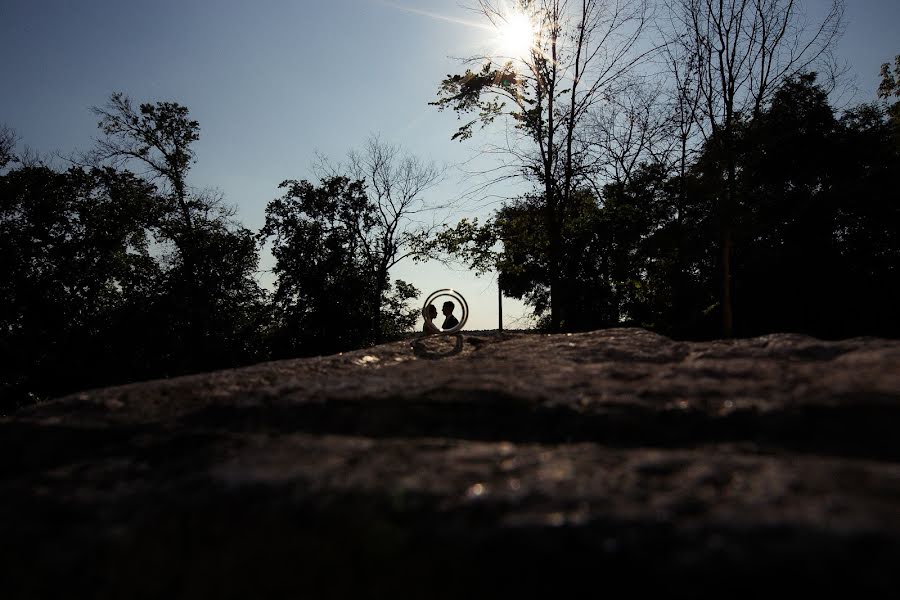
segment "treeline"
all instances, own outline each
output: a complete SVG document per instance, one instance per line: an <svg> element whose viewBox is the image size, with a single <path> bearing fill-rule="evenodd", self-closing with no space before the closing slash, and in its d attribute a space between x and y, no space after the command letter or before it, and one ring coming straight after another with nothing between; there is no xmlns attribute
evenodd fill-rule
<svg viewBox="0 0 900 600"><path fill-rule="evenodd" d="M424 199L442 172L375 138L340 164L322 164L320 181L286 180L281 196L268 203L264 228L255 232L241 225L216 193L192 188L186 183L200 129L185 107L169 101L134 105L121 93L96 110L102 135L96 146L62 170L19 151L13 131L0 129L0 408L5 409L79 389L242 365L266 359L335 352L397 337L415 324L414 287L389 275L399 260L452 255L467 260L475 271L497 270L503 294L524 299L549 330L554 307L562 330L582 330L625 324L642 326L686 340L721 336L723 231L727 230L734 289L735 333L743 336L790 330L828 338L861 335L900 336L900 101L900 58L893 72L885 67L879 102L837 112L812 73L786 79L756 113L735 116L731 127L713 132L686 161L621 160L622 176L609 176L603 186L576 185L565 201L555 200L554 229L548 226L548 199L540 190L505 205L485 224L469 221L441 229L437 205ZM274 257L275 290L269 292L258 284L259 254L268 243Z"/></svg>
<svg viewBox="0 0 900 600"><path fill-rule="evenodd" d="M776 332L797 332L827 338L869 335L900 337L900 104L867 104L837 114L813 74L806 74L783 82L771 101L754 119L739 119L730 133L735 181L729 212L733 249L735 335L750 336ZM554 292L566 300L560 310L564 330L587 330L621 324L645 327L681 339L721 337L721 244L725 159L715 135L706 141L682 174L661 162L644 162L619 182L608 184L598 193L581 187L565 211L561 229L562 269ZM535 194L507 204L487 224L464 222L443 234L447 244L481 270L497 269L504 294L525 300L549 328L551 275L545 198ZM886 72L883 97L900 94L900 90ZM501 241L503 250L490 254L481 250Z"/></svg>
<svg viewBox="0 0 900 600"><path fill-rule="evenodd" d="M254 232L239 223L217 193L188 186L187 177L195 158L192 148L201 131L185 107L168 101L135 105L123 94L114 94L106 106L95 109L103 135L94 148L79 155L68 168L54 168L28 152L19 152L16 136L9 127L0 128L0 410L85 388L243 365L266 359L335 352L389 339L411 329L417 313L405 303L419 292L405 281L391 281L390 268L413 251L428 231L410 221L409 213L433 210L422 194L439 179L440 171L375 138L345 164L333 167L318 184L293 180L282 183L284 195L268 204L264 229ZM275 259L276 290L269 292L258 283L259 253L269 243Z"/></svg>
<svg viewBox="0 0 900 600"><path fill-rule="evenodd" d="M880 101L841 112L829 105L828 92L837 89L842 76L832 53L843 30L845 0L833 0L812 19L801 1L787 0L682 0L584 1L536 0L514 6L493 0L479 0L474 10L501 29L514 9L534 26L527 44L510 56L471 56L464 71L442 79L433 106L456 113L463 123L450 138L465 141L493 123L505 123L504 135L486 139L491 154L502 159L493 172L497 181L513 178L532 184L533 193L510 201L485 225L466 221L443 235L447 247L467 258L475 269L498 269L502 292L525 300L551 331L578 330L629 322L683 338L746 336L773 331L796 331L829 337L864 334L897 335L898 275L898 83L900 64L883 66Z"/></svg>

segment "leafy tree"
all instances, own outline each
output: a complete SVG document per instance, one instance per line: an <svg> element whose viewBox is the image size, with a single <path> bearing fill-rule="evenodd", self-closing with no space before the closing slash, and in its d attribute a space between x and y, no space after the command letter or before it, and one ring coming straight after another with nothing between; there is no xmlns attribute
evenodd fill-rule
<svg viewBox="0 0 900 600"><path fill-rule="evenodd" d="M393 288L372 258L377 255L379 240L371 234L379 228L378 206L366 193L364 182L340 177L324 178L318 187L307 181L288 180L281 184L285 194L269 203L266 209L266 222L259 236L273 241L272 253L276 261L274 271L277 281L274 299L278 321L274 342L276 355L310 354L348 349L408 330L415 321L415 310L405 309L405 301L419 294L415 288L398 279ZM377 301L372 293L374 289L387 290ZM382 314L379 320L372 319L373 310ZM380 329L374 329L374 323L380 323Z"/></svg>
<svg viewBox="0 0 900 600"><path fill-rule="evenodd" d="M887 111L891 124L897 146L900 147L900 55L895 57L893 72L891 71L889 63L882 64L881 73L882 80L878 89L878 97L888 104ZM890 101L893 98L897 98L891 105Z"/></svg>
<svg viewBox="0 0 900 600"><path fill-rule="evenodd" d="M858 107L838 120L814 74L806 74L786 80L777 90L770 105L752 122L742 122L734 131L737 196L742 199L732 214L736 245L735 265L743 275L737 286L741 300L736 305L745 317L735 331L743 336L778 331L796 331L826 337L866 334L895 334L898 322L888 307L900 299L895 282L900 259L900 238L896 233L900 224L889 175L898 171L897 153L892 148L890 130L883 108L874 105ZM709 143L696 169L701 181L708 180L713 188L723 163L717 143Z"/></svg>
<svg viewBox="0 0 900 600"><path fill-rule="evenodd" d="M862 105L838 118L815 74L803 74L784 81L755 119L738 119L733 126L736 204L732 216L736 266L742 274L737 287L741 320L734 332L739 335L756 335L778 331L796 331L824 337L842 337L865 334L898 335L900 320L892 307L900 303L900 214L895 183L900 167L900 153L892 138L891 119L884 105ZM569 304L571 325L579 330L627 322L681 338L708 338L720 335L719 250L713 242L720 225L721 176L729 160L718 140L710 138L684 174L660 163L644 163L623 181L604 186L601 197L581 189L564 227L564 271L560 274L573 283ZM446 250L464 259L478 272L497 269L505 294L523 299L546 325L549 308L549 261L541 198L524 197L501 208L486 224L464 221L440 235Z"/></svg>
<svg viewBox="0 0 900 600"><path fill-rule="evenodd" d="M843 0L835 0L822 22L807 28L802 22L801 3L795 0L736 0L718 3L707 0L680 0L670 4L673 45L681 48L676 53L682 61L682 77L678 77L679 95L700 100L690 111L701 125L706 152L713 143L722 167L716 203L721 255L721 301L722 332L727 338L733 334L733 272L734 230L741 199L737 197L738 159L738 131L742 124L759 116L783 80L804 72L826 59L842 30Z"/></svg>
<svg viewBox="0 0 900 600"><path fill-rule="evenodd" d="M187 108L175 102L142 103L137 109L125 94L114 93L105 107L92 109L100 117L99 126L104 134L88 158L94 163L136 168L155 186L160 217L154 225L155 240L160 247L175 249L159 257L165 269L164 301L159 305L167 308L169 319L161 329L172 346L163 355L172 372L183 372L232 364L260 354L259 341L247 342L247 336L258 339L264 313L264 294L255 279L258 251L253 232L231 221L233 211L226 208L215 194L195 191L188 183L188 175L195 158L192 144L199 139L199 123L191 119Z"/></svg>
<svg viewBox="0 0 900 600"><path fill-rule="evenodd" d="M882 79L878 89L878 97L884 99L890 99L892 96L900 98L900 55L895 57L892 73L890 63L884 63L881 67L881 75Z"/></svg>
<svg viewBox="0 0 900 600"><path fill-rule="evenodd" d="M568 327L579 330L610 326L630 318L628 290L641 287L634 285L643 266L637 251L643 239L656 223L654 197L651 191L648 202L641 204L634 197L628 197L618 188L608 187L610 192L602 204L592 192L584 189L578 193L565 221L562 252L565 269L561 275L573 283L568 302L569 318ZM461 258L479 272L497 270L500 287L506 295L523 300L531 306L542 327L549 327L551 302L550 289L548 239L543 217L543 198L526 196L499 209L493 218L483 225L465 220L438 236L445 251ZM636 172L632 190L642 188L649 180Z"/></svg>
<svg viewBox="0 0 900 600"><path fill-rule="evenodd" d="M351 150L344 164L334 164L321 157L317 169L327 178L341 178L345 173L352 179L364 183L362 190L369 207L364 225L357 228L355 232L367 271L373 273L371 296L365 304L370 307L371 329L378 336L387 334L394 335L397 324L393 322L382 322L383 318L393 319L397 314L380 308L386 303L391 269L406 258L420 258L428 254L431 238L438 226L438 213L447 207L428 198L426 193L440 181L443 172L434 163L425 161L373 135L361 150Z"/></svg>
<svg viewBox="0 0 900 600"><path fill-rule="evenodd" d="M511 119L515 133L508 147L495 149L511 158L506 165L508 177L524 177L536 184L540 191L533 197L540 199L547 238L548 284L551 328L557 330L574 317L567 314L569 284L561 275L566 270L563 233L569 209L577 211L577 196L584 187L599 189L597 163L584 131L592 110L606 98L616 93L629 72L649 53L638 45L649 16L649 4L644 0L626 3L591 0L576 3L563 0L541 0L517 3L512 15L504 3L479 0L478 11L500 31L506 23L522 14L534 24L533 44L525 57L474 57L470 62L482 62L482 68L446 77L442 82L435 105L441 110L449 108L461 115L472 114L477 116L459 128L452 138L463 140L471 137L476 123L485 126L502 117Z"/></svg>
<svg viewBox="0 0 900 600"><path fill-rule="evenodd" d="M3 333L0 348L0 394L8 397L7 405L31 397L51 395L80 387L125 380L132 365L122 347L110 342L128 338L131 332L120 330L118 314L130 301L151 294L160 271L149 255L147 225L157 217L152 187L130 174L106 169L83 170L74 168L60 174L46 167L22 167L0 177L0 329Z"/></svg>
<svg viewBox="0 0 900 600"><path fill-rule="evenodd" d="M840 274L828 272L828 281L835 285L828 290L841 298L846 310L839 321L833 320L829 335L836 337L863 334L900 337L900 316L896 309L900 302L900 196L897 185L900 174L900 148L896 118L879 105L863 105L845 113L840 122L839 168L834 172L835 216L835 238L838 244L843 270Z"/></svg>
<svg viewBox="0 0 900 600"><path fill-rule="evenodd" d="M430 240L427 255L448 256L462 262L478 276L498 269L498 265L503 256L502 251L496 248L499 241L497 229L493 220L488 220L483 224L479 224L478 219L469 220L464 218L452 227L447 225Z"/></svg>
<svg viewBox="0 0 900 600"><path fill-rule="evenodd" d="M189 118L188 108L173 102L144 103L134 109L129 97L120 92L115 92L105 107L93 107L93 112L102 119L97 124L106 136L97 140L91 159L97 162L107 162L119 168L138 164L151 181L162 183L162 198L168 202L168 233L180 247L181 252L189 263L194 260L191 235L194 229L195 212L207 210L208 206L201 198L191 196L187 181L188 172L195 159L191 145L199 139L199 123Z"/></svg>

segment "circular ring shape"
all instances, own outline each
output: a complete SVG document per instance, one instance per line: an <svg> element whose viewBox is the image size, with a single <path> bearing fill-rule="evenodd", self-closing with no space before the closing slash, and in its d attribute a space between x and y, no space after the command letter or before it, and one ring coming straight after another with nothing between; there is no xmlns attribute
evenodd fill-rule
<svg viewBox="0 0 900 600"><path fill-rule="evenodd" d="M445 288L436 291L429 295L424 304L421 312L425 322L425 329L427 333L434 334L453 334L461 330L467 321L469 314L468 304L462 295L458 292L449 288ZM445 296L456 300L462 311L462 315L457 324L449 329L443 330L439 329L432 321L432 317L428 314L428 309L436 299Z"/></svg>

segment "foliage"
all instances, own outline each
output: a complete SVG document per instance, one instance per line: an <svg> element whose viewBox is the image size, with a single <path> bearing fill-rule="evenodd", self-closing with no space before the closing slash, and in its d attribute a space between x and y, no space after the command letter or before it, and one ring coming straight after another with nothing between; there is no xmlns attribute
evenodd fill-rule
<svg viewBox="0 0 900 600"><path fill-rule="evenodd" d="M74 168L60 174L45 167L23 167L0 177L0 331L4 332L0 349L0 394L21 400L26 392L43 395L109 381L107 373L129 368L121 351L112 344L127 339L127 331L116 326L123 307L152 294L161 271L149 255L146 225L156 218L151 186L130 174L98 169L88 171Z"/></svg>
<svg viewBox="0 0 900 600"><path fill-rule="evenodd" d="M233 366L266 356L261 333L266 321L265 295L255 280L259 252L253 232L230 221L230 214L212 194L192 192L185 180L193 155L190 144L198 139L199 125L190 119L186 108L174 103L143 104L135 111L125 95L114 94L106 110L97 109L105 136L89 156L92 167L72 168L65 172L24 164L0 177L2 204L0 215L3 297L0 330L4 331L2 388L6 405L84 387ZM125 169L130 165L145 168L141 176Z"/></svg>
<svg viewBox="0 0 900 600"><path fill-rule="evenodd" d="M377 136L371 136L362 150L350 150L345 164L334 164L322 157L317 169L330 179L346 177L364 183L360 191L366 198L367 205L366 222L354 230L356 237L355 242L362 251L367 270L372 273L373 288L370 306L377 308L389 292L390 270L406 258L417 260L429 255L432 235L437 227L436 214L446 207L429 199L426 194L442 178L442 170L432 162L426 162L396 146L385 142ZM371 329L375 339L381 339L383 335L395 336L397 323L382 322L382 318L394 319L395 312L374 309ZM395 290L402 295L402 287Z"/></svg>
<svg viewBox="0 0 900 600"><path fill-rule="evenodd" d="M718 192L715 196L720 254L720 309L723 336L730 337L735 333L734 312L736 227L737 212L741 209L738 195L738 138L745 123L758 117L782 82L818 66L828 66L830 54L842 31L844 0L833 0L829 9L818 23L804 22L801 3L790 0L735 0L726 3L701 0L678 0L668 5L674 30L669 32L670 44L680 48L674 53L682 59L682 78L678 80L678 96L697 99L690 112L701 128L705 153L714 152L720 164Z"/></svg>
<svg viewBox="0 0 900 600"><path fill-rule="evenodd" d="M264 313L263 294L255 279L258 251L254 234L249 230L230 221L232 211L226 208L215 194L193 190L186 180L195 158L192 144L199 139L200 123L191 119L188 108L174 102L141 103L136 109L125 94L114 93L105 107L92 109L100 118L98 125L104 134L89 157L94 162L120 168L133 167L142 169L147 180L155 185L160 215L153 228L155 240L161 247L174 247L174 253L160 257L165 271L164 293L171 320L160 325L166 341L165 362L168 372L184 372L227 365L262 354L258 339L259 318Z"/></svg>
<svg viewBox="0 0 900 600"><path fill-rule="evenodd" d="M884 63L881 68L881 76L882 80L878 89L878 97L884 99L888 99L893 96L900 98L900 55L895 57L893 72L889 63Z"/></svg>
<svg viewBox="0 0 900 600"><path fill-rule="evenodd" d="M731 130L736 177L731 219L736 247L734 263L741 318L736 334L755 335L778 331L796 331L824 337L900 334L900 318L893 307L900 305L900 219L896 186L900 155L892 136L892 119L883 105L862 105L837 118L814 74L805 74L783 81L756 119L739 119ZM730 159L712 136L683 177L660 163L644 163L625 181L605 186L600 196L587 189L580 189L563 222L563 271L559 280L569 286L566 328L588 329L625 323L645 327L681 338L714 338L721 318L719 252L713 241L721 221L722 176ZM480 270L496 267L504 294L524 300L543 323L548 324L550 267L542 198L527 196L503 207L485 225L464 221L447 231L445 248Z"/></svg>
<svg viewBox="0 0 900 600"><path fill-rule="evenodd" d="M415 288L401 281L394 282L393 290L378 268L378 238L370 235L379 225L378 206L366 193L364 182L343 177L332 177L322 180L318 187L307 181L288 180L280 184L285 194L269 203L266 209L266 222L259 236L273 241L272 253L276 261L274 272L278 279L274 300L278 320L275 347L275 355L308 354L349 349L409 330L415 320L415 311L405 308L405 301L419 294Z"/></svg>
<svg viewBox="0 0 900 600"><path fill-rule="evenodd" d="M506 117L514 124L512 142L506 147L493 150L509 157L505 177L523 176L539 189L531 198L544 204L541 214L547 239L548 280L551 328L557 330L574 319L565 312L574 308L566 295L572 287L560 278L567 269L563 235L567 213L578 203L577 193L584 187L598 188L602 172L585 133L592 111L620 89L630 73L649 53L638 44L649 17L649 3L645 0L625 3L596 0L573 3L557 0L537 0L515 4L516 9L524 12L536 28L532 45L526 57L474 57L470 60L483 64L480 70L467 69L464 74L449 75L441 82L437 100L431 103L440 110L451 109L461 117L476 114L476 119L466 121L451 138L462 140L471 138L475 124L486 126L499 117ZM476 10L498 30L510 17L506 3L480 0Z"/></svg>
<svg viewBox="0 0 900 600"><path fill-rule="evenodd" d="M491 220L480 226L477 218L471 220L463 218L453 227L446 225L433 237L429 241L421 256L428 257L433 255L442 256L451 256L462 262L477 275L483 275L490 271L496 270L498 262L503 255L495 249L498 242L497 232Z"/></svg>
<svg viewBox="0 0 900 600"><path fill-rule="evenodd" d="M439 171L375 140L337 173L324 176L318 184L293 179L282 183L283 195L267 205L265 226L258 234L238 224L216 194L196 190L186 183L200 126L176 103L142 104L136 110L124 95L115 95L100 115L104 133L88 164L59 170L16 152L16 137L8 127L0 132L0 410L82 388L238 365L270 357L333 352L405 335L418 317L408 303L419 292L407 282L390 280L390 270L399 260L453 254L479 274L496 269L502 293L526 301L546 326L578 330L626 324L641 326L680 338L709 338L721 332L723 271L720 234L726 221L731 235L737 336L790 330L828 338L864 335L900 336L900 201L896 184L900 168L898 68L882 70L881 101L838 112L829 103L828 92L814 73L798 73L781 81L758 110L736 113L728 129L714 131L676 166L664 155L629 161L626 175L601 185L576 177L565 196L553 175L550 201L545 186L506 204L487 221L465 220L436 232L424 217L436 208L423 194L436 180ZM277 280L274 294L265 294L256 281L260 242L271 242Z"/></svg>
<svg viewBox="0 0 900 600"><path fill-rule="evenodd" d="M891 72L889 63L882 64L881 73L882 80L878 89L878 95L887 105L887 112L891 126L896 146L900 149L900 55L896 55L894 63L893 72ZM889 103L892 97L896 99L893 103Z"/></svg>

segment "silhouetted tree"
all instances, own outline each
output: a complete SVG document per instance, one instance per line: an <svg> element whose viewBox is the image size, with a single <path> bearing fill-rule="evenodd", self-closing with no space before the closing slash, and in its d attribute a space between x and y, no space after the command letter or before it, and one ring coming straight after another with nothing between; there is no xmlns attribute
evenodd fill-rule
<svg viewBox="0 0 900 600"><path fill-rule="evenodd" d="M405 259L419 257L427 253L430 239L440 223L439 212L448 207L427 197L427 193L441 180L442 170L432 162L426 162L397 146L385 142L376 136L372 136L361 150L350 150L345 162L336 164L321 156L316 169L326 178L339 178L345 175L355 181L363 182L362 192L366 195L370 219L355 231L367 270L373 274L371 297L365 305L371 307L372 331L378 336L396 334L396 323L382 323L383 315L393 315L380 307L391 302L387 295L391 269Z"/></svg>
<svg viewBox="0 0 900 600"><path fill-rule="evenodd" d="M900 263L900 214L896 209L897 194L890 186L891 173L898 173L897 153L892 148L889 124L882 109L876 105L854 109L839 120L829 106L826 91L817 85L814 74L793 78L779 88L770 107L747 128L741 143L739 190L746 203L737 230L746 250L735 256L746 276L740 289L748 298L743 306L749 322L738 330L746 334L768 331L799 331L827 337L896 332L897 319L888 307L900 302L896 277Z"/></svg>
<svg viewBox="0 0 900 600"><path fill-rule="evenodd" d="M562 228L561 246L563 272L558 275L571 283L567 303L567 327L574 330L599 328L618 322L613 318L608 273L604 271L609 255L604 253L602 234L599 226L600 210L594 195L586 190L574 195ZM544 200L538 197L524 197L500 209L496 214L493 225L502 244L503 251L497 263L499 282L506 295L523 300L532 307L540 327L551 327L550 314L552 306L549 249L549 242L543 216Z"/></svg>
<svg viewBox="0 0 900 600"><path fill-rule="evenodd" d="M889 63L884 63L881 68L881 74L882 80L878 89L878 97L882 99L887 105L887 113L891 123L897 145L900 146L900 55L896 55L892 72ZM893 98L895 99L893 103L889 102Z"/></svg>
<svg viewBox="0 0 900 600"><path fill-rule="evenodd" d="M733 332L739 335L753 335L790 330L829 338L866 334L899 335L900 317L892 307L900 304L900 205L895 184L900 162L888 107L878 104L860 106L837 118L814 74L803 74L783 81L755 119L736 119L732 129L736 203L732 215L736 267L740 269L738 306L744 316ZM659 163L646 163L636 168L626 180L604 186L601 197L582 189L564 227L564 276L574 284L570 298L573 327L584 329L629 322L680 338L709 338L720 334L719 249L713 241L720 226L719 206L722 178L729 159L712 136L684 172ZM486 224L464 221L444 232L445 247L480 271L496 267L505 293L526 301L545 325L549 303L549 269L547 233L541 215L542 198L525 197L503 207Z"/></svg>
<svg viewBox="0 0 900 600"><path fill-rule="evenodd" d="M132 348L141 348L146 342L121 322L121 315L129 304L154 294L161 272L149 254L147 228L157 217L152 187L131 174L105 169L84 170L74 168L60 174L46 167L21 167L0 177L0 332L0 394L8 397L7 404L88 386L126 380L142 370L130 356Z"/></svg>
<svg viewBox="0 0 900 600"><path fill-rule="evenodd" d="M820 23L811 27L804 27L800 20L801 2L793 0L731 0L727 3L707 0L679 0L670 4L672 11L673 37L681 47L678 54L694 72L681 80L690 98L697 89L700 97L698 123L702 124L706 146L713 142L722 161L721 184L716 204L721 252L721 310L723 335L732 336L734 326L732 292L733 288L732 256L734 241L734 219L740 200L735 196L738 171L736 151L737 130L742 120L753 120L763 110L782 80L808 70L828 54L842 29L843 0L834 0L831 9Z"/></svg>
<svg viewBox="0 0 900 600"><path fill-rule="evenodd" d="M255 280L258 253L253 232L232 221L233 209L226 208L216 194L192 190L186 178L195 159L192 144L199 139L199 122L190 119L188 108L174 102L143 103L136 109L125 94L114 93L105 107L92 109L100 118L99 126L104 134L89 157L93 163L135 168L157 187L156 198L160 205L160 217L154 228L156 240L163 248L173 247L174 252L163 253L169 322L167 338L174 343L168 355L174 373L229 365L246 359L252 345L252 355L259 355L259 343L248 341L262 325L261 317L264 313L263 292Z"/></svg>
<svg viewBox="0 0 900 600"><path fill-rule="evenodd" d="M330 177L316 186L307 181L288 180L280 184L286 191L283 196L270 202L266 209L266 222L259 236L273 240L274 271L277 281L274 299L278 319L274 351L278 355L313 354L355 348L410 329L415 322L416 310L407 308L404 302L418 294L415 288L398 279L392 288L386 274L378 268L380 238L374 235L380 228L379 206L367 195L364 182L340 177ZM373 291L377 289L390 291L374 297ZM376 311L382 314L376 321L371 314ZM373 329L375 323L380 323L380 330Z"/></svg>
<svg viewBox="0 0 900 600"><path fill-rule="evenodd" d="M475 57L469 62L482 62L482 69L448 76L441 83L438 100L432 103L440 109L449 108L460 114L475 113L478 117L460 127L452 138L463 140L471 136L475 124L487 125L499 117L509 117L520 135L514 136L508 147L496 149L510 157L508 177L526 177L542 190L535 196L543 202L544 227L547 231L548 278L551 329L558 330L567 322L568 282L560 276L566 269L562 235L568 210L576 204L579 190L592 184L598 190L596 157L592 156L583 131L595 106L618 90L626 76L650 51L639 44L649 17L649 3L645 0L633 2L540 0L515 5L535 24L534 43L525 57ZM510 17L505 4L479 0L478 11L499 30Z"/></svg>
<svg viewBox="0 0 900 600"><path fill-rule="evenodd" d="M0 124L0 170L15 159L14 153L17 140L17 136L13 130L4 124Z"/></svg>
<svg viewBox="0 0 900 600"><path fill-rule="evenodd" d="M105 107L92 107L93 112L102 119L97 124L106 136L98 139L91 158L98 162L108 162L119 168L137 164L151 181L161 183L162 196L169 204L167 212L171 221L167 226L168 232L179 248L190 271L189 277L195 276L193 238L195 213L210 208L199 198L191 196L186 178L195 158L191 144L199 139L199 122L190 119L187 107L171 102L143 103L136 110L126 94L115 92Z"/></svg>

